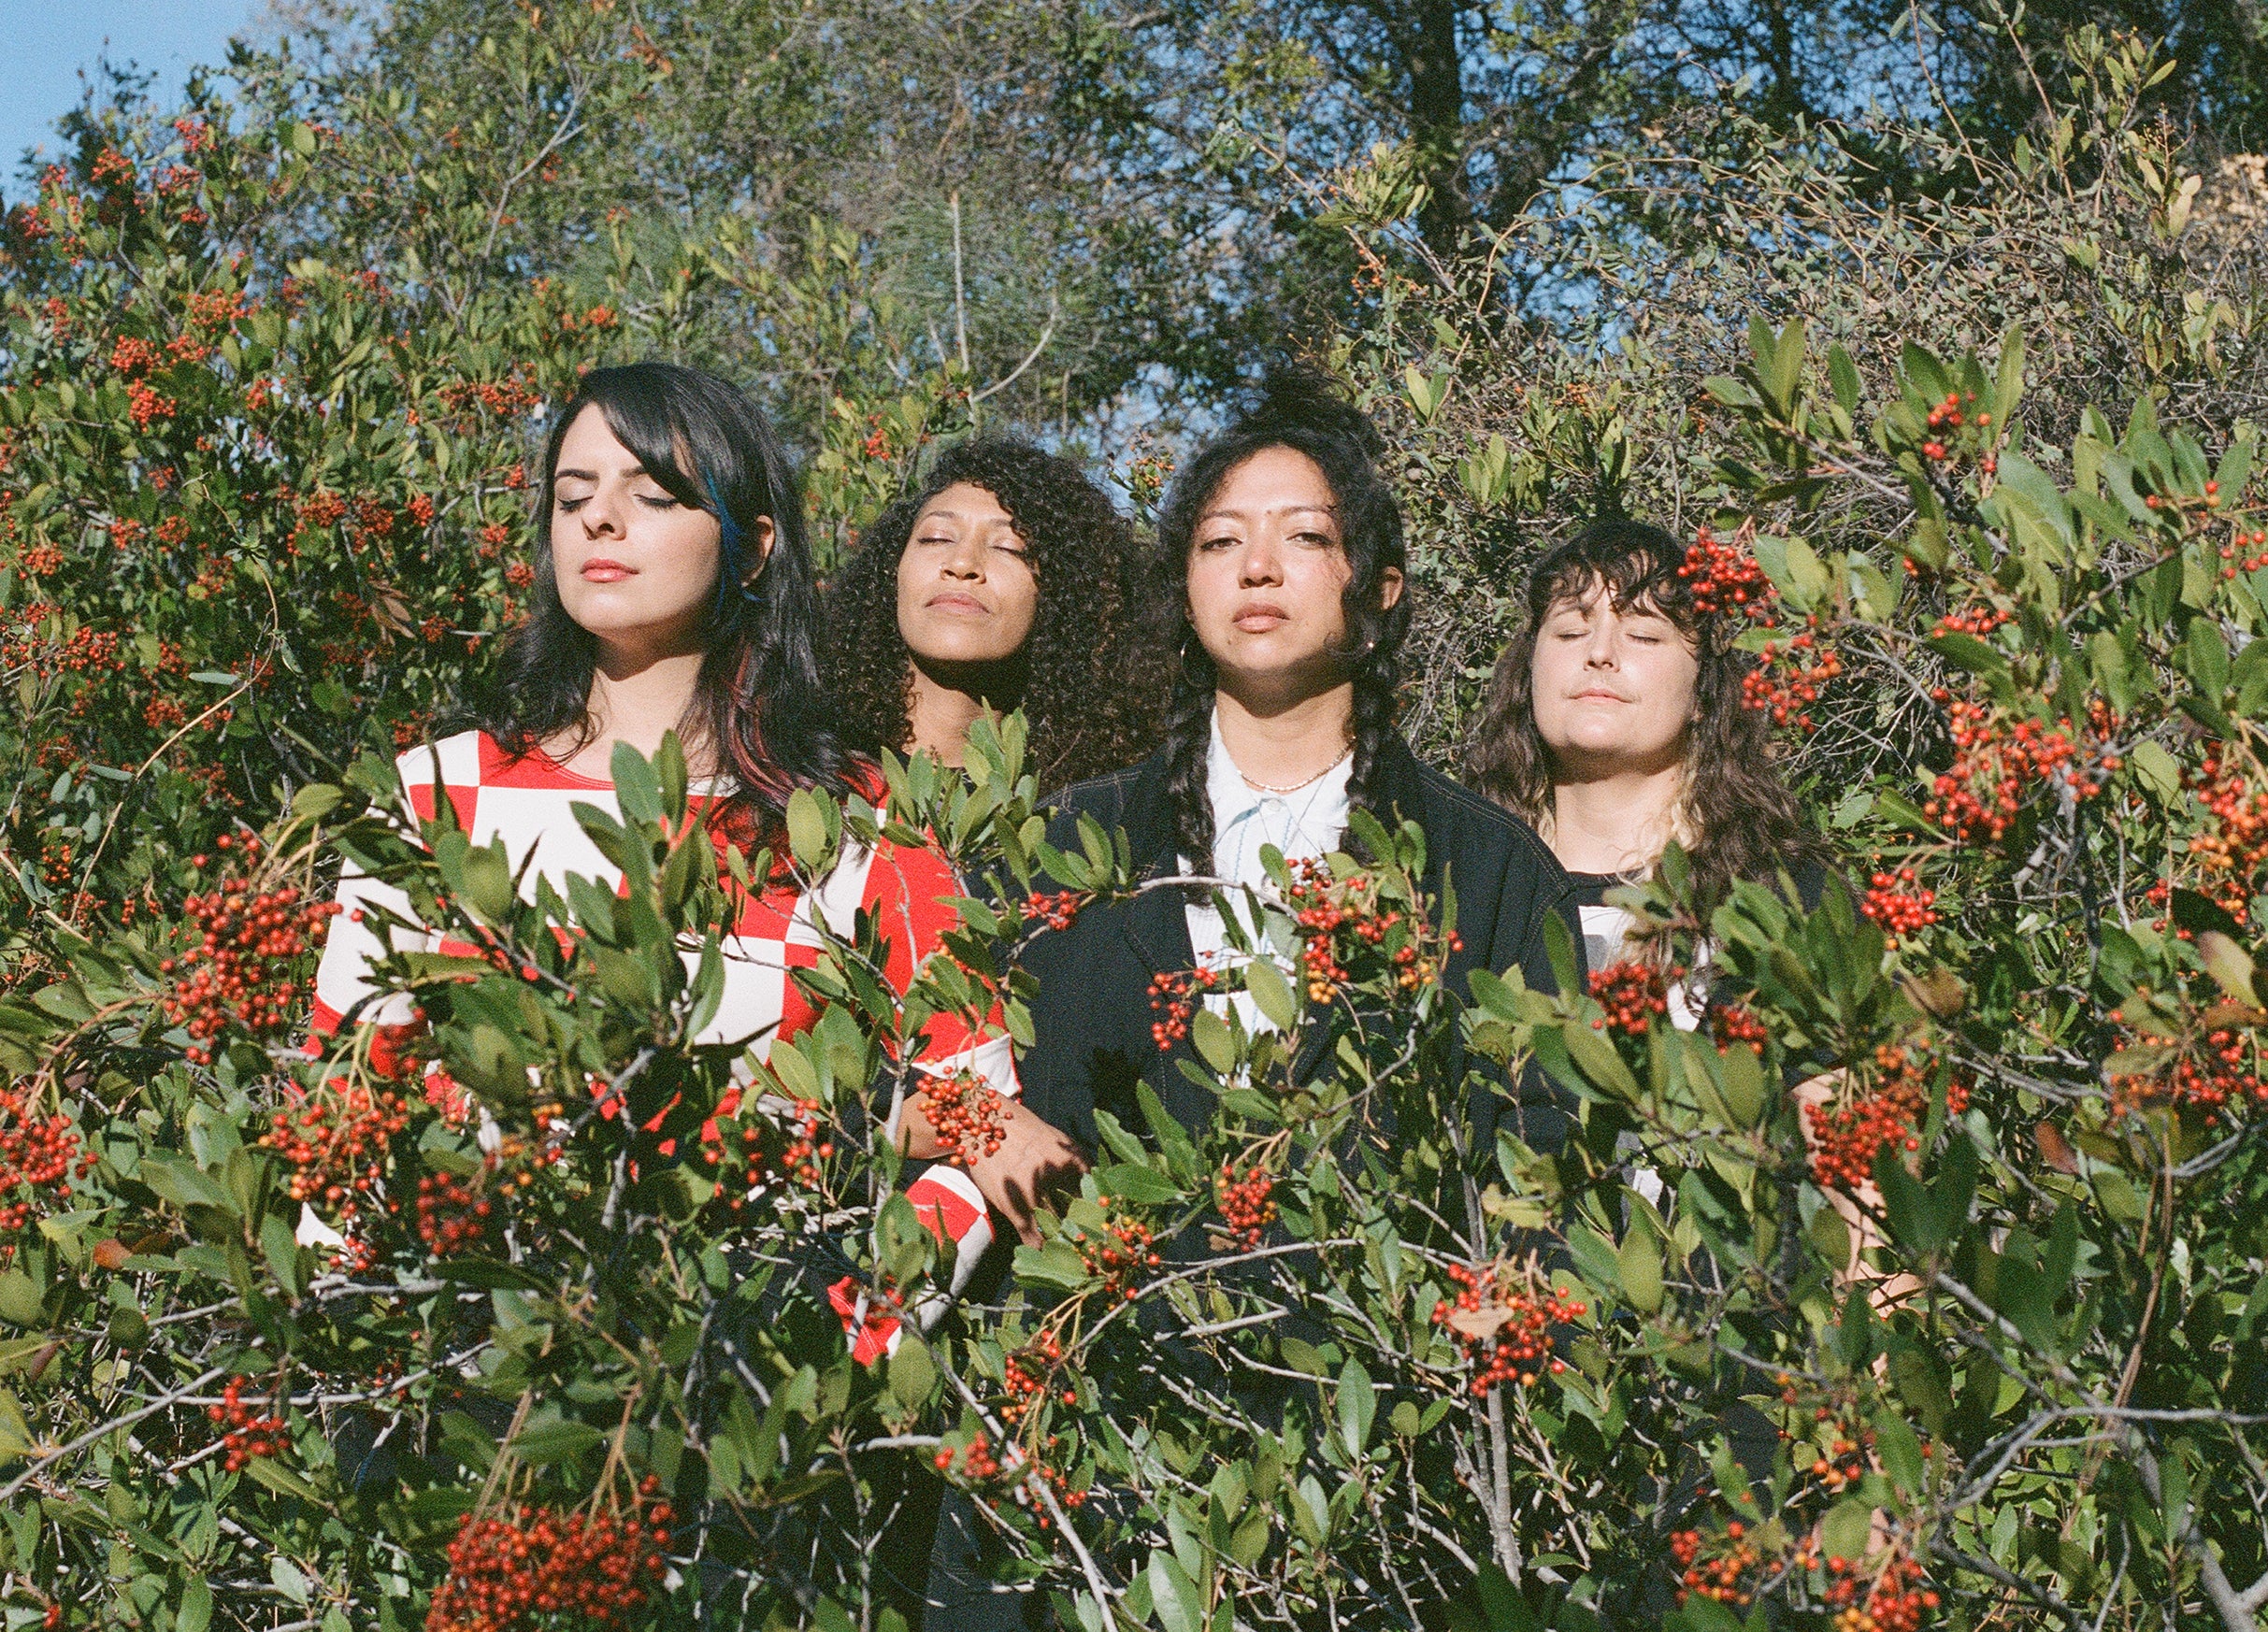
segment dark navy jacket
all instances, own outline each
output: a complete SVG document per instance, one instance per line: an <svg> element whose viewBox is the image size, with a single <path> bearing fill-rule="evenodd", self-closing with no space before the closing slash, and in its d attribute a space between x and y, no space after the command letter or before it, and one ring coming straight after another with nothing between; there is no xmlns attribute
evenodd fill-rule
<svg viewBox="0 0 2268 1632"><path fill-rule="evenodd" d="M1067 930L1041 935L1026 951L1024 966L1040 982L1031 1005L1036 1042L1018 1061L1023 1102L1041 1118L1094 1149L1097 1109L1106 1109L1138 1136L1146 1125L1135 1104L1135 1083L1145 1081L1184 1127L1202 1129L1214 1114L1215 1101L1180 1068L1195 1056L1186 1038L1162 1051L1153 1037L1149 985L1156 974L1189 970L1195 963L1182 892L1159 889L1123 903L1089 908ZM1420 888L1436 902L1453 887L1462 951L1453 953L1443 974L1461 998L1470 971L1520 968L1532 987L1557 989L1545 952L1543 923L1556 910L1580 946L1567 876L1537 834L1507 811L1418 762L1398 737L1382 747L1371 775L1375 802L1392 825L1414 819L1425 834L1427 864ZM1161 753L1130 769L1073 786L1061 795L1047 837L1055 847L1077 854L1080 816L1126 833L1138 878L1179 874L1166 757ZM1565 1134L1565 1109L1541 1081L1522 1086L1509 1106L1475 1105L1486 1124L1506 1115L1532 1147L1556 1148Z"/></svg>

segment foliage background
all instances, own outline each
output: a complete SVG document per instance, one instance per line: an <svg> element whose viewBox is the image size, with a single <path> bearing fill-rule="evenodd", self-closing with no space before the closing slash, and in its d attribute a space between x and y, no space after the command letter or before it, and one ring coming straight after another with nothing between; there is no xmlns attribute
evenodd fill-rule
<svg viewBox="0 0 2268 1632"><path fill-rule="evenodd" d="M0 255L0 667L5 669L0 1161L0 1484L7 1625L408 1626L428 1615L462 1515L510 1500L623 1513L651 1473L677 1505L650 1619L863 1627L913 1613L886 1565L894 1515L938 1470L999 1497L1033 1574L1084 1625L2255 1625L2268 1600L2255 910L2261 866L2257 439L2262 293L2258 46L2222 8L1759 7L733 7L422 5L324 13L164 109L122 92L66 122L73 158L12 193ZM389 1091L366 1057L293 1065L306 957L280 940L211 1039L177 1006L217 885L317 900L345 844L506 952L506 970L401 966L434 1021L429 1051L527 1153L545 1147L529 1070L568 1104L593 1077L683 1118L719 1107L725 1063L685 1047L701 993L667 949L714 920L715 867L665 836L666 767L616 844L653 876L571 956L458 845L419 851L362 805L382 761L432 728L513 619L539 415L586 364L663 353L749 379L798 437L819 535L838 550L943 436L1006 422L1098 455L1141 509L1176 446L1284 335L1303 336L1385 426L1410 508L1422 612L1406 723L1428 752L1452 757L1534 551L1602 508L1756 537L1787 620L1815 617L1840 661L1789 760L1861 885L1805 925L1751 900L1716 921L1722 971L1769 1036L1757 1081L1709 1044L1608 1034L1601 1007L1496 990L1466 1019L1391 987L1301 1019L1356 1044L1308 1095L1232 1098L1213 1129L1134 1129L1011 1301L871 1372L841 1357L826 1280L910 1296L929 1266L859 1108L910 1018L837 962L839 1019L737 1117L775 1163L813 1099L837 1148L777 1217L721 1218L711 1177L596 1117L524 1176L429 1106L379 1138L370 1273L347 1273L291 1240L298 1167L267 1135L292 1074ZM1877 1167L1873 1260L1923 1290L1886 1315L1838 1283L1848 1237L1775 1068L1839 1065L1849 1105L1900 1105L1917 1149ZM1514 1267L1548 1230L1568 1373L1474 1394L1431 1309L1458 1267ZM1438 1050L1459 1024L1587 1096L1584 1136L1557 1158L1377 1131L1450 1125ZM974 795L912 772L893 803L983 870L1028 866L1027 800L1005 760ZM1265 1411L1230 1388L1161 1396L1146 1349L1165 1333L1221 1368L1308 1379ZM1279 1186L1262 1271L1218 1245L1220 1163ZM1071 1398L1006 1424L1007 1356L1044 1329L1068 1346ZM1114 1324L1105 1237L1132 1219L1174 1254ZM237 1376L283 1421L276 1454L232 1455L219 1388ZM418 1227L421 1180L445 1219L477 1192L512 1228L452 1254ZM1025 1444L1046 1486L969 1470L977 1433ZM1214 1074L1281 1088L1281 1058L1210 1036ZM795 848L808 867L865 815L809 809ZM998 966L982 910L940 1005ZM1823 1421L1870 1453L1794 1454ZM1666 1214L1629 1188L1643 1164L1672 1178ZM1999 422L1929 423L1948 390ZM1059 885L1112 887L1094 857L1059 863Z"/></svg>

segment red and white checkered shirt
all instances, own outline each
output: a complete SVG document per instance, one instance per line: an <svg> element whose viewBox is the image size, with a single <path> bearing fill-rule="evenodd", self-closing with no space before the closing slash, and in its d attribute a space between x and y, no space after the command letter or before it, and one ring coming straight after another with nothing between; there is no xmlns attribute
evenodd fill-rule
<svg viewBox="0 0 2268 1632"><path fill-rule="evenodd" d="M950 900L966 894L948 861L935 850L880 841L870 850L848 843L836 868L808 893L790 884L749 896L723 950L724 999L698 1042L747 1039L761 1059L777 1038L795 1037L813 1024L817 1012L791 977L791 970L814 966L823 944L820 924L847 938L860 909L870 914L886 944L886 978L902 994L959 919ZM465 732L405 753L396 763L409 808L426 822L436 815L436 784L448 795L459 823L477 848L503 838L512 868L531 900L538 877L562 893L570 873L616 888L622 876L577 823L571 806L588 804L620 820L613 784L579 774L538 752L514 758L484 732ZM377 997L369 967L384 952L372 907L414 919L403 893L350 866L343 877L317 976L311 1026L318 1040L334 1033L348 1015L389 1028L409 1024L412 1005L405 994ZM908 1194L940 1238L957 1245L956 1289L992 1238L985 1203L966 1174L941 1163L918 1178ZM981 1026L940 1013L927 1024L915 1065L942 1074L968 1069L1003 1095L1017 1093L1012 1046L996 1023ZM435 934L419 942L396 930L395 950L475 954L477 949Z"/></svg>

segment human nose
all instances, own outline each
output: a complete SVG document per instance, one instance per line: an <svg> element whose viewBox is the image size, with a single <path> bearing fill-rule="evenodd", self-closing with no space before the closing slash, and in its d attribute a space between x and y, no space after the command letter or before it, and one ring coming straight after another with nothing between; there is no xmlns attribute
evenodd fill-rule
<svg viewBox="0 0 2268 1632"><path fill-rule="evenodd" d="M1283 579L1281 553L1274 541L1263 537L1249 540L1239 552L1239 582L1242 587L1280 584Z"/></svg>
<svg viewBox="0 0 2268 1632"><path fill-rule="evenodd" d="M1590 628L1584 653L1586 667L1614 669L1618 666L1619 639L1617 631L1611 619L1599 619Z"/></svg>
<svg viewBox="0 0 2268 1632"><path fill-rule="evenodd" d="M984 553L980 542L968 535L956 537L944 555L940 569L946 577L981 582L984 578Z"/></svg>
<svg viewBox="0 0 2268 1632"><path fill-rule="evenodd" d="M579 509L578 518L581 523L586 537L593 539L608 537L622 538L624 535L621 495L602 486L593 492Z"/></svg>

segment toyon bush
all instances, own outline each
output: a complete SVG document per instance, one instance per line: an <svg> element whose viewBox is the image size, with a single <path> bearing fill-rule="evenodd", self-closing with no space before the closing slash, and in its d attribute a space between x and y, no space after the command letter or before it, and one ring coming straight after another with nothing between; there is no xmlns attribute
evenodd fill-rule
<svg viewBox="0 0 2268 1632"><path fill-rule="evenodd" d="M1015 721L974 742L970 775L893 764L879 805L797 796L771 850L746 856L691 824L682 756L617 756L622 821L591 825L624 886L520 898L505 854L407 815L392 765L492 648L526 580L527 432L581 365L652 348L633 256L617 296L340 268L303 231L340 135L264 106L97 126L5 224L0 579L12 790L0 837L0 1612L10 1626L477 1628L911 1625L924 1514L950 1484L996 1539L1000 1570L1079 1627L1809 1628L2256 1626L2268 1605L2267 951L2268 490L2250 409L2261 294L2241 249L2210 237L2182 151L2129 116L2152 60L2100 40L2051 142L2006 157L1942 151L1943 196L1876 197L1837 147L1762 149L1731 119L1610 183L1651 203L1675 250L1649 263L1571 207L1468 265L1428 262L1404 230L1419 200L1392 154L1340 179L1348 229L1378 266L1373 322L1332 355L1395 438L1430 596L1409 720L1437 748L1454 741L1528 551L1601 496L1680 527L1691 573L1758 661L1751 686L1846 865L1808 914L1758 880L1699 907L1677 852L1629 895L1659 954L1532 993L1514 975L1443 987L1454 904L1420 900L1421 837L1357 821L1363 853L1282 876L1249 994L1273 1032L1215 1015L1196 975L1160 980L1158 1038L1193 1043L1218 1113L1184 1127L1145 1096L987 1303L917 1329L942 1273L882 1125L896 1098L926 1092L965 1150L998 1125L980 1094L910 1078L907 1041L940 1011L1030 1025L1015 948L1134 886L1108 833L1044 848ZM809 879L874 836L942 846L971 882L959 931L897 997L872 923L795 976L823 1016L767 1053L706 1043L736 892L775 868ZM309 1059L299 1024L340 857L391 881L464 955L399 952L375 972L423 1016L407 1043L350 1024ZM1611 348L1496 326L1488 280L1539 265L1629 296ZM1523 1075L1553 1083L1573 1118L1564 1143L1531 1149L1469 1112ZM860 499L876 473L818 465L823 517ZM1706 981L1705 1024L1669 1024L1669 982Z"/></svg>

